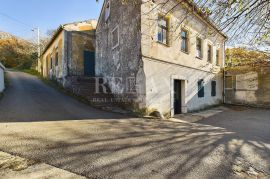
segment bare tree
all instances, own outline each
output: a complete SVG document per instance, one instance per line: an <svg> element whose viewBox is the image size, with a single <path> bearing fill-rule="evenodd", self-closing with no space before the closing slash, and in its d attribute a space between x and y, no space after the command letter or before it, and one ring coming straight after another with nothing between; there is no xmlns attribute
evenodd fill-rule
<svg viewBox="0 0 270 179"><path fill-rule="evenodd" d="M219 28L219 30L225 32L229 37L229 41L231 44L235 43L239 44L243 43L251 45L258 44L269 46L270 42L270 0L165 0L158 4L152 9L164 6L172 1L177 2L167 13L169 13L175 10L177 6L179 6L183 3L187 3L194 7L186 14L192 13L195 11L201 15L209 18L209 20L214 22ZM129 3L125 3L131 0L123 0L124 5ZM145 0L141 2L147 2L150 0Z"/></svg>

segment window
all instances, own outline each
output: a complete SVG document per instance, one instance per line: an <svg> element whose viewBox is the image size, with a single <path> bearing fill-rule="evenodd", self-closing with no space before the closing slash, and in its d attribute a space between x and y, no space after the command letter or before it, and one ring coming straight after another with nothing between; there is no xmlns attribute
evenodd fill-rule
<svg viewBox="0 0 270 179"><path fill-rule="evenodd" d="M234 85L233 81L233 77L231 76L226 76L225 79L225 88L228 89L233 89L233 83Z"/></svg>
<svg viewBox="0 0 270 179"><path fill-rule="evenodd" d="M201 58L202 58L202 39L198 38L196 40L196 57Z"/></svg>
<svg viewBox="0 0 270 179"><path fill-rule="evenodd" d="M198 97L200 98L204 97L204 80L202 79L198 81Z"/></svg>
<svg viewBox="0 0 270 179"><path fill-rule="evenodd" d="M182 30L181 33L181 51L188 53L188 34L186 30Z"/></svg>
<svg viewBox="0 0 270 179"><path fill-rule="evenodd" d="M110 14L110 0L109 0L106 5L105 14L105 21L108 21Z"/></svg>
<svg viewBox="0 0 270 179"><path fill-rule="evenodd" d="M51 55L50 60L50 69L54 68L53 67L53 60Z"/></svg>
<svg viewBox="0 0 270 179"><path fill-rule="evenodd" d="M168 20L167 20L163 17L159 17L158 22L158 42L160 42L164 44L167 44L168 42Z"/></svg>
<svg viewBox="0 0 270 179"><path fill-rule="evenodd" d="M55 66L58 66L58 52L56 52L55 55Z"/></svg>
<svg viewBox="0 0 270 179"><path fill-rule="evenodd" d="M212 46L208 44L207 49L208 47L207 52L207 59L210 64L212 61Z"/></svg>
<svg viewBox="0 0 270 179"><path fill-rule="evenodd" d="M219 66L220 65L219 62L219 52L220 54L219 50L216 50L216 65Z"/></svg>
<svg viewBox="0 0 270 179"><path fill-rule="evenodd" d="M212 81L211 84L211 96L214 97L216 96L216 81Z"/></svg>
<svg viewBox="0 0 270 179"><path fill-rule="evenodd" d="M111 34L112 34L112 49L116 48L119 44L119 29L117 25L113 30Z"/></svg>

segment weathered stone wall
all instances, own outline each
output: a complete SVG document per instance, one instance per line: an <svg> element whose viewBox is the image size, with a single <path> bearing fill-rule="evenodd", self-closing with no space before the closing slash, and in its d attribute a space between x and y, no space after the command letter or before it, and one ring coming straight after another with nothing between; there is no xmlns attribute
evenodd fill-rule
<svg viewBox="0 0 270 179"><path fill-rule="evenodd" d="M270 107L270 66L260 66L252 67L239 67L231 68L226 70L226 78L227 78L225 86L226 90L225 91L226 100L224 101L228 104L248 105L261 107Z"/></svg>
<svg viewBox="0 0 270 179"><path fill-rule="evenodd" d="M110 15L107 22L105 20L105 13L103 8L99 21L96 34L97 38L96 43L96 76L102 76L108 79L108 83L113 93L122 96L131 96L135 97L135 101L143 105L145 97L145 80L141 55L141 50L140 13L140 6L141 2L140 0L128 1L127 4L122 4L122 1L115 0L111 0ZM119 46L114 47L112 42L113 40L112 33L115 28L118 28L119 32Z"/></svg>
<svg viewBox="0 0 270 179"><path fill-rule="evenodd" d="M154 4L152 1L145 1L141 8L142 17L141 21L142 43L142 53L146 78L146 107L157 109L163 113L169 114L173 115L173 92L173 79L182 80L185 87L182 97L182 112L188 112L203 109L209 106L222 103L223 97L223 80L222 69L224 62L224 49L225 37L217 32L214 28L202 19L185 8L184 4L176 5L176 1L157 0ZM157 42L158 26L158 17L165 14L169 24L168 44L162 44ZM181 29L187 30L189 42L188 47L188 53L181 52L181 41L180 37ZM203 41L202 47L203 55L202 59L196 58L196 37L200 37ZM198 98L198 89L197 84L200 79L204 79L205 95L203 98ZM217 96L211 97L211 80L217 81ZM212 60L209 64L207 60L207 46L209 43L212 47ZM219 65L217 65L216 52L218 48L220 53L218 61ZM169 12L172 8L174 10Z"/></svg>
<svg viewBox="0 0 270 179"><path fill-rule="evenodd" d="M4 70L5 70L4 66L0 63L0 93L3 92L4 88L5 88L4 79Z"/></svg>
<svg viewBox="0 0 270 179"><path fill-rule="evenodd" d="M87 31L83 32L72 32L68 34L71 36L71 51L70 68L69 75L74 76L83 76L84 74L84 51L88 51L95 52L95 31Z"/></svg>

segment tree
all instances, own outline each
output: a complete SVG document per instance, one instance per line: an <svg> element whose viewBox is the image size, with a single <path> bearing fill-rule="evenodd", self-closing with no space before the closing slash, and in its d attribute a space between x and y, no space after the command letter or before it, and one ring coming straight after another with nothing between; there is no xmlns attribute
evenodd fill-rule
<svg viewBox="0 0 270 179"><path fill-rule="evenodd" d="M231 44L236 43L247 43L250 45L254 46L254 44L263 45L268 45L269 47L270 41L270 0L155 0L157 6L164 6L172 1L176 1L177 3L174 7L167 12L168 13L173 12L177 7L184 3L192 4L193 8L191 8L189 13L186 14L187 16L195 11L201 15L207 17L217 25L221 31L225 32L229 37L229 41ZM123 4L130 4L126 2L131 1L132 0L122 0ZM150 0L142 0L142 3L146 3ZM99 2L99 0L96 1Z"/></svg>
<svg viewBox="0 0 270 179"><path fill-rule="evenodd" d="M4 65L9 68L20 68L24 69L33 67L37 58L37 55L34 44L31 43L27 41L11 36L10 38L1 39L0 42L0 55L1 59L0 60L3 64Z"/></svg>
<svg viewBox="0 0 270 179"><path fill-rule="evenodd" d="M251 50L246 49L242 48L230 48L226 49L226 65L229 66L239 66L256 65L260 64L269 63L270 61L270 54L268 53Z"/></svg>

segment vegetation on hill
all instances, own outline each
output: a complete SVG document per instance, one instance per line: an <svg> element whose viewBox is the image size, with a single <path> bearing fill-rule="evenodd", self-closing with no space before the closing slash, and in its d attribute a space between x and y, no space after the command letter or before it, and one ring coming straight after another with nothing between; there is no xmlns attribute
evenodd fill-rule
<svg viewBox="0 0 270 179"><path fill-rule="evenodd" d="M0 35L1 36L0 41L0 61L5 67L10 68L28 69L34 66L36 61L37 61L37 56L36 49L35 45L29 42L15 37L11 35L7 35L7 33L0 33L5 35Z"/></svg>

